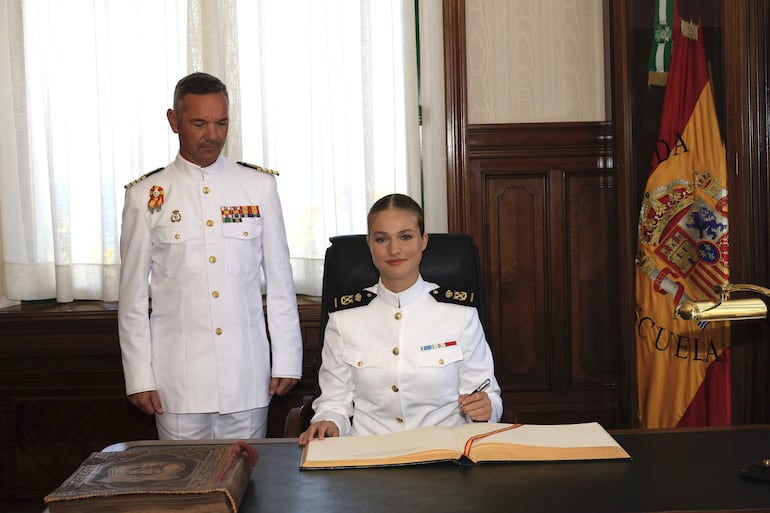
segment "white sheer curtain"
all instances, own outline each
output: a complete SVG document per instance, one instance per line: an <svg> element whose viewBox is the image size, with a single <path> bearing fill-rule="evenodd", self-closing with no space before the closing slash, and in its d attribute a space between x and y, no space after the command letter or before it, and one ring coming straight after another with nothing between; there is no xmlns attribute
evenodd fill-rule
<svg viewBox="0 0 770 513"><path fill-rule="evenodd" d="M76 299L116 299L119 264L118 235L123 196L123 185L139 174L166 163L177 144L162 120L169 103L169 92L185 70L184 35L187 11L176 3L144 0L134 2L5 0L0 37L6 50L1 54L0 94L2 98L0 180L0 205L6 297L16 300L55 298L62 303Z"/></svg>
<svg viewBox="0 0 770 513"><path fill-rule="evenodd" d="M320 296L322 256L331 235L366 232L366 209L381 195L395 191L419 194L419 182L409 185L407 176L419 177L419 153L415 42L414 25L406 29L401 16L414 19L413 2L328 0L260 1L243 0L238 4L241 89L243 120L243 158L280 171L279 188L283 203L295 277L300 291Z"/></svg>
<svg viewBox="0 0 770 513"><path fill-rule="evenodd" d="M277 169L298 292L319 295L322 260L330 235L365 232L365 211L379 195L403 191L421 198L413 1L353 0L136 0L123 2L99 0L6 0L0 3L0 113L0 209L5 297L15 300L55 298L61 302L82 299L117 299L119 223L125 182L171 161L178 146L163 117L176 80L191 70L214 73L227 82L231 95L231 128L226 155Z"/></svg>

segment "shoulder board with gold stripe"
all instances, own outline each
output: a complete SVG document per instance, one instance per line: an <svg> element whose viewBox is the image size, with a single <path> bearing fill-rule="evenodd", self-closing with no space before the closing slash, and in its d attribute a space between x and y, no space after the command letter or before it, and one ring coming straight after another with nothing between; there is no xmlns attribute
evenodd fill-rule
<svg viewBox="0 0 770 513"><path fill-rule="evenodd" d="M236 162L243 166L263 172L269 174L276 176L280 175L277 171L262 167L257 165L244 162L240 161Z"/></svg>
<svg viewBox="0 0 770 513"><path fill-rule="evenodd" d="M439 302L457 304L467 306L475 306L476 302L476 295L475 291L464 291L448 289L441 287L435 289L430 292L434 299Z"/></svg>
<svg viewBox="0 0 770 513"><path fill-rule="evenodd" d="M366 290L363 290L352 293L339 295L332 298L329 307L329 311L333 312L367 305L376 297L375 293Z"/></svg>
<svg viewBox="0 0 770 513"><path fill-rule="evenodd" d="M123 187L126 189L128 189L134 185L142 181L148 177L164 169L166 167L161 167L145 174L134 180L130 182Z"/></svg>

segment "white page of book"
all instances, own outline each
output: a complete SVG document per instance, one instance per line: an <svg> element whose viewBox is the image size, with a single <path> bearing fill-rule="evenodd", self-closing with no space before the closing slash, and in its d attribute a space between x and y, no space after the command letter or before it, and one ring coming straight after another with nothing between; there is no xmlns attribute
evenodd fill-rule
<svg viewBox="0 0 770 513"><path fill-rule="evenodd" d="M568 447L572 448L585 447L599 447L610 446L614 447L619 445L603 427L594 421L589 423L543 425L523 424L515 428L491 435L482 439L478 443L494 442L545 447Z"/></svg>
<svg viewBox="0 0 770 513"><path fill-rule="evenodd" d="M461 451L463 447L458 447L458 442L451 428L433 427L428 427L381 435L368 435L326 438L322 440L312 440L307 447L307 459L314 461L332 461L344 459L372 459L385 458L440 449L451 451Z"/></svg>

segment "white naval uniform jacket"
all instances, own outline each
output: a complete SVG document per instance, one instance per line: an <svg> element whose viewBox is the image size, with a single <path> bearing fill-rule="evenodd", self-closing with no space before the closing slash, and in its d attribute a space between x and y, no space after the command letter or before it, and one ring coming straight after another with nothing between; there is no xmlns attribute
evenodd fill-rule
<svg viewBox="0 0 770 513"><path fill-rule="evenodd" d="M272 362L272 377L301 377L302 346L295 292L280 202L275 177L222 157L205 169L178 156L170 165L127 188L122 223L119 310L119 334L127 394L157 389L166 413L229 413L268 406ZM266 278L268 318L272 346L267 339L260 283L260 265ZM147 206L153 186L162 187L163 203L157 210ZM151 274L152 314L148 317L148 278ZM238 222L223 222L230 217L235 221L239 212L245 212Z"/></svg>
<svg viewBox="0 0 770 513"><path fill-rule="evenodd" d="M491 422L498 422L502 414L500 388L495 378L493 358L475 307L439 302L431 295L439 286L425 281L420 277L414 286L398 294L391 293L380 283L363 291L377 295L368 304L330 313L325 333L319 380L321 394L313 403L315 414L312 421L331 420L340 428L340 435L357 435L380 434L433 425L455 426L470 422L459 410L458 397L461 393L469 393L489 377L491 384L486 390L492 402Z"/></svg>

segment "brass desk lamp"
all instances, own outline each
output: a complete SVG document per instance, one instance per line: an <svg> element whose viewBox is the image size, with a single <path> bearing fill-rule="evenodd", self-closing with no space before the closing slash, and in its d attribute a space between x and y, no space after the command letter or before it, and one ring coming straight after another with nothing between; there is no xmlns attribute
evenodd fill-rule
<svg viewBox="0 0 770 513"><path fill-rule="evenodd" d="M767 304L763 298L729 299L731 292L750 292L770 298L770 289L750 284L728 284L719 285L714 289L719 295L718 301L684 301L675 307L674 316L684 320L703 321L728 321L762 319L767 318ZM770 458L764 458L760 460L744 465L738 470L743 477L765 481L770 481Z"/></svg>
<svg viewBox="0 0 770 513"><path fill-rule="evenodd" d="M734 284L729 283L716 286L715 291L720 295L717 301L704 300L700 301L684 301L677 305L674 311L674 316L684 320L705 321L726 321L760 319L765 319L767 315L767 305L764 299L758 298L730 299L730 294L734 292L751 292L765 296L770 298L770 289L750 284Z"/></svg>

